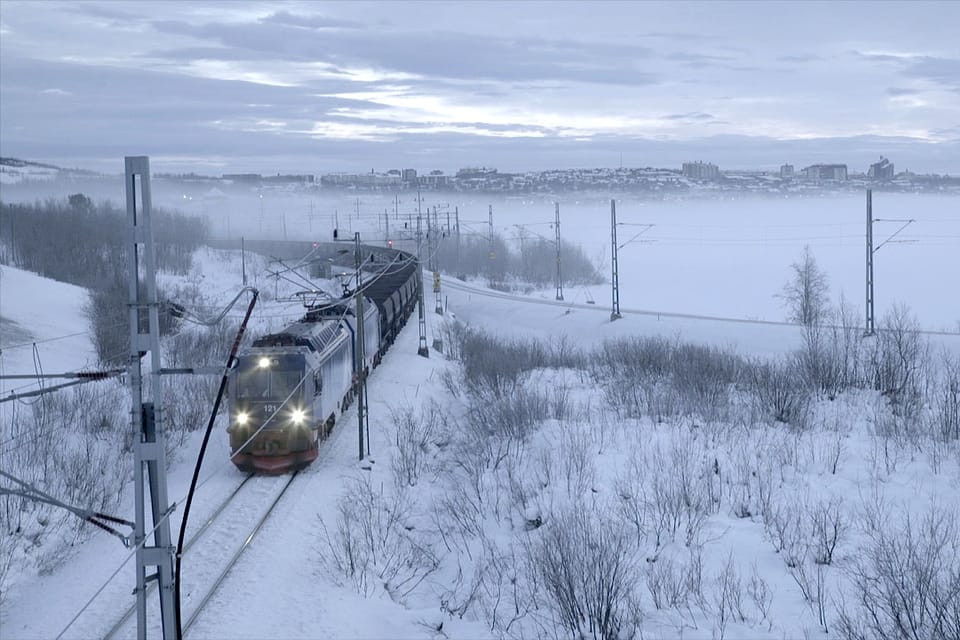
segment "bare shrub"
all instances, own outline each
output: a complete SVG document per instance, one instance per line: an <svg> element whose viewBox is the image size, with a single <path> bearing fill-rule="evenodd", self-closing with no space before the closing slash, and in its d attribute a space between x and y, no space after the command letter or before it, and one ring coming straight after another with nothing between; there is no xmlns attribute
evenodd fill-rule
<svg viewBox="0 0 960 640"><path fill-rule="evenodd" d="M441 437L442 427L445 420L441 407L435 402L431 402L425 409L418 411L411 407L391 411L391 418L395 428L395 438L396 450L393 460L393 471L397 482L411 487L416 485L420 476L427 467L431 453L436 444L437 437Z"/></svg>
<svg viewBox="0 0 960 640"><path fill-rule="evenodd" d="M452 325L448 339L451 343L449 354L457 354L461 367L461 383L467 393L493 393L497 398L509 395L524 379L530 371L558 364L551 359L551 353L541 341L516 339L509 340L467 327Z"/></svg>
<svg viewBox="0 0 960 640"><path fill-rule="evenodd" d="M838 497L832 497L825 501L818 502L809 509L813 559L816 564L825 565L832 564L835 552L839 544L845 539L849 526L846 520L843 499Z"/></svg>
<svg viewBox="0 0 960 640"><path fill-rule="evenodd" d="M589 432L581 426L565 426L561 432L559 461L561 476L564 480L568 496L575 499L586 494L589 489L593 487L596 479L596 472L593 462Z"/></svg>
<svg viewBox="0 0 960 640"><path fill-rule="evenodd" d="M768 631L772 628L773 621L770 619L770 615L774 594L766 580L760 575L756 564L753 564L752 570L749 581L746 586L747 593L755 607L759 615L759 622L768 622Z"/></svg>
<svg viewBox="0 0 960 640"><path fill-rule="evenodd" d="M784 495L783 500L774 506L765 516L764 524L766 533L776 552L781 554L788 568L794 567L802 562L807 553L808 540L805 528L803 508L798 508L799 501L795 495L792 499Z"/></svg>
<svg viewBox="0 0 960 640"><path fill-rule="evenodd" d="M518 385L510 395L499 396L492 393L480 393L475 396L468 410L467 428L476 432L478 443L489 450L494 466L498 466L505 456L518 452L524 445L540 423L551 415L551 404L548 396L537 389L531 389L529 385Z"/></svg>
<svg viewBox="0 0 960 640"><path fill-rule="evenodd" d="M929 432L932 437L947 441L960 441L960 361L945 354L942 361L939 378L933 392L931 424Z"/></svg>
<svg viewBox="0 0 960 640"><path fill-rule="evenodd" d="M644 573L648 590L657 610L689 608L695 604L702 607L706 605L703 589L703 548L697 545L686 552L673 553L668 550L661 550L651 557L647 558Z"/></svg>
<svg viewBox="0 0 960 640"><path fill-rule="evenodd" d="M500 551L490 540L485 540L483 558L480 564L483 568L481 585L483 598L479 601L491 630L500 637L508 637L516 624L528 616L535 608L537 581L526 583L522 579L523 558L517 552L516 547L512 545L505 551Z"/></svg>
<svg viewBox="0 0 960 640"><path fill-rule="evenodd" d="M698 415L708 420L721 420L726 418L730 400L730 389L739 379L743 363L739 357L729 351L713 347L691 344L682 344L677 346L671 359L673 385L679 394L687 415Z"/></svg>
<svg viewBox="0 0 960 640"><path fill-rule="evenodd" d="M918 523L908 513L901 526L871 531L870 543L848 571L853 589L852 602L841 602L836 628L841 638L852 640L876 639L881 640L935 640L960 637L960 541L958 537L956 514L944 509L934 508Z"/></svg>
<svg viewBox="0 0 960 640"><path fill-rule="evenodd" d="M650 518L652 514L648 511L645 498L648 469L640 451L634 450L631 455L627 457L626 467L617 477L615 481L615 491L618 498L616 512L621 522L635 533L637 544L642 546L650 532L652 525Z"/></svg>
<svg viewBox="0 0 960 640"><path fill-rule="evenodd" d="M929 346L921 336L918 322L906 306L897 305L881 319L873 352L871 358L874 388L887 397L898 416L914 413L923 393L926 380L926 364L929 354Z"/></svg>
<svg viewBox="0 0 960 640"><path fill-rule="evenodd" d="M712 603L716 619L716 628L719 632L719 638L725 638L726 628L730 621L745 622L746 618L743 608L743 588L742 581L734 563L732 552L728 558L722 570L715 576Z"/></svg>
<svg viewBox="0 0 960 640"><path fill-rule="evenodd" d="M321 518L320 524L324 535L325 551L321 556L322 564L341 585L349 585L365 596L373 594L381 587L396 601L401 601L439 567L439 560L423 532L415 533L411 524L412 508L409 496L405 492L389 496L375 490L368 477L350 481L347 493L338 500L336 518L332 531Z"/></svg>
<svg viewBox="0 0 960 640"><path fill-rule="evenodd" d="M689 546L695 543L712 508L710 496L710 476L712 472L701 456L697 455L698 444L689 435L671 438L666 445L654 447L645 459L647 479L643 488L648 519L656 548L672 540Z"/></svg>
<svg viewBox="0 0 960 640"><path fill-rule="evenodd" d="M707 420L716 420L728 417L730 408L730 386L738 381L742 367L742 360L731 352L713 347L685 343L673 344L661 338L623 338L606 341L592 363L592 375L603 387L607 396L614 408L620 415L638 418L646 414L658 422L677 415L699 416Z"/></svg>
<svg viewBox="0 0 960 640"><path fill-rule="evenodd" d="M541 605L554 619L557 624L575 637L614 640L632 636L637 630L641 611L635 589L641 578L637 560L637 548L630 538L590 516L591 510L582 505L562 513L554 520L545 524L528 546L528 569L541 584Z"/></svg>
<svg viewBox="0 0 960 640"><path fill-rule="evenodd" d="M798 428L805 426L810 402L809 392L802 383L795 366L790 361L770 362L754 361L748 369L748 379L755 408L763 416L775 422L786 423Z"/></svg>
<svg viewBox="0 0 960 640"><path fill-rule="evenodd" d="M3 446L0 450L0 468L65 503L83 509L111 513L115 511L130 474L131 459L128 455L130 438L129 415L125 409L124 388L114 379L94 385L84 385L44 396L25 409L20 405L11 405L0 411ZM98 530L65 510L33 501L22 496L7 494L0 498L0 600L6 591L9 578L22 563L33 562L43 573L49 573L70 554L75 544Z"/></svg>
<svg viewBox="0 0 960 640"><path fill-rule="evenodd" d="M821 563L810 564L807 558L803 558L800 562L788 568L788 572L800 589L802 595L809 608L817 615L819 624L825 633L829 631L827 621L827 603L829 599L829 594L826 582L826 566Z"/></svg>

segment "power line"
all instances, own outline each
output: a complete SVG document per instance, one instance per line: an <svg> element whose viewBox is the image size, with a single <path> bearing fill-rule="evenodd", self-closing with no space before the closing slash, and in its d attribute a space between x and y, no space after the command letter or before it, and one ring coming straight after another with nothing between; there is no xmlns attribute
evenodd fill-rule
<svg viewBox="0 0 960 640"><path fill-rule="evenodd" d="M114 529L112 525L119 524L133 528L135 524L127 520L92 510L74 506L64 502L26 482L0 469L0 475L20 486L20 490L0 487L0 495L14 495L24 497L28 499L64 509L79 518L102 529L120 539L126 548L130 546L129 536L125 536Z"/></svg>
<svg viewBox="0 0 960 640"><path fill-rule="evenodd" d="M33 391L13 394L0 398L0 404L11 401L29 397L41 396L64 388L92 382L98 382L105 379L119 376L124 374L125 370L117 370L113 372L96 372L96 377L88 378L83 378L66 383Z"/></svg>

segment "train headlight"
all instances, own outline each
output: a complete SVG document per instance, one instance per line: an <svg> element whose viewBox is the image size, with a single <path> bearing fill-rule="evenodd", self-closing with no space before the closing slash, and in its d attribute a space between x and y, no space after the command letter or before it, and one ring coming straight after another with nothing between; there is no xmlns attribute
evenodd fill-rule
<svg viewBox="0 0 960 640"><path fill-rule="evenodd" d="M267 357L261 357L258 362L258 366L261 368L269 368L271 364L271 359Z"/></svg>
<svg viewBox="0 0 960 640"><path fill-rule="evenodd" d="M298 425L303 424L306 418L306 412L301 409L294 409L291 414L291 418L294 423Z"/></svg>
<svg viewBox="0 0 960 640"><path fill-rule="evenodd" d="M239 412L236 417L236 423L242 426L247 424L249 417L247 413L243 412Z"/></svg>

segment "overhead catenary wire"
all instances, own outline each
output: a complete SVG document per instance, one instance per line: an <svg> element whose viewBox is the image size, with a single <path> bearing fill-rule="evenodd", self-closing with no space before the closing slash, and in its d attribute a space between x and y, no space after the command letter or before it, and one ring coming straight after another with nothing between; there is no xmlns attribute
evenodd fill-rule
<svg viewBox="0 0 960 640"><path fill-rule="evenodd" d="M98 382L108 378L116 377L125 373L125 371L117 372L104 372L98 373L98 377L88 379L84 378L65 383L58 385L47 387L32 391L13 394L0 398L0 404L11 401L31 397L44 395L69 387L94 382Z"/></svg>
<svg viewBox="0 0 960 640"><path fill-rule="evenodd" d="M126 547L130 547L130 535L126 536L115 530L111 524L122 524L133 529L134 523L124 519L88 509L68 504L37 488L30 483L20 479L15 476L0 469L0 475L20 486L20 490L10 489L0 486L0 495L16 495L64 509L79 518L104 530L120 539Z"/></svg>
<svg viewBox="0 0 960 640"><path fill-rule="evenodd" d="M195 468L187 495L176 548L174 580L174 597L177 637L181 639L183 635L181 609L180 586L181 564L185 534L192 502L197 488L200 472L209 440L228 380L229 372L235 359L248 323L260 293L255 289L243 288L252 292L252 297L243 320L234 339L221 379L220 386L211 413L198 456Z"/></svg>

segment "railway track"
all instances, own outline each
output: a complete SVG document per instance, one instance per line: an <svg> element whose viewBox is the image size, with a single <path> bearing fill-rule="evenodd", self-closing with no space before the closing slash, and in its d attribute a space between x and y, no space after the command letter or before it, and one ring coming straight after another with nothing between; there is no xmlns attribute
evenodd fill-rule
<svg viewBox="0 0 960 640"><path fill-rule="evenodd" d="M298 474L294 473L284 478L247 476L217 508L184 546L183 576L180 575L184 636L197 619L206 605L256 536ZM124 614L103 636L104 640L135 636L135 630L124 631L137 611L134 604ZM220 558L229 554L229 559L224 566ZM150 630L151 634L159 634L159 622L156 622L157 630ZM156 582L150 582L149 590L156 588ZM194 548L200 540L206 540L205 544Z"/></svg>

